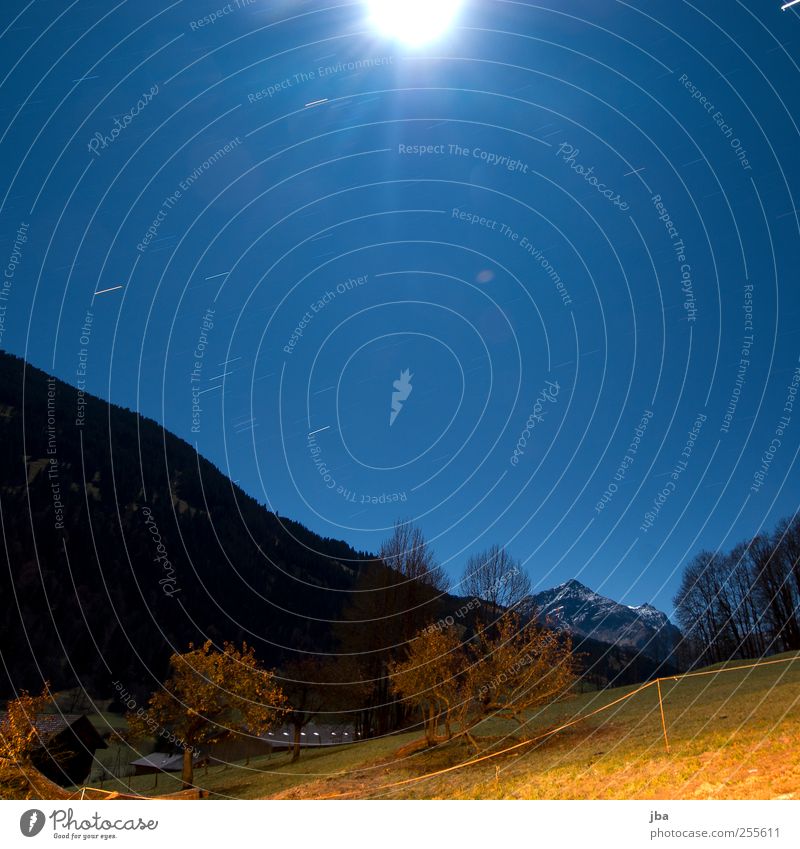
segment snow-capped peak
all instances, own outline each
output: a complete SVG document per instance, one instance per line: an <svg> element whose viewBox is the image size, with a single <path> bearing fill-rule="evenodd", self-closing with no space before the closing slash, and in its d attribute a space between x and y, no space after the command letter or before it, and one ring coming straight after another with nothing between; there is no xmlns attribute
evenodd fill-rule
<svg viewBox="0 0 800 849"><path fill-rule="evenodd" d="M680 635L664 613L648 603L633 606L619 603L595 592L577 580L571 579L554 588L537 593L530 600L531 607L542 622L549 622L552 626L605 642L636 649L657 659L661 659L669 654Z"/></svg>

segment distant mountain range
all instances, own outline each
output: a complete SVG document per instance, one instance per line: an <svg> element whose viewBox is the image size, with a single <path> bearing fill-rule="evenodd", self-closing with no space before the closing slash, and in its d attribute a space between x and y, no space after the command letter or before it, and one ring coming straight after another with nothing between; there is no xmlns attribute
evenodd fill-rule
<svg viewBox="0 0 800 849"><path fill-rule="evenodd" d="M540 622L581 637L588 638L636 652L659 662L670 658L680 639L682 633L670 621L665 614L648 603L633 607L622 604L595 592L577 580L572 579L558 586L532 595L528 602Z"/></svg>

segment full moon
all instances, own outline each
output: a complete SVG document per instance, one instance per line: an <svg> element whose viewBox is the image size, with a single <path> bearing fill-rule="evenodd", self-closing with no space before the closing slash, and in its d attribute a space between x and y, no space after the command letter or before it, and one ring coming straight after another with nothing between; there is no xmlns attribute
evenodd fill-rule
<svg viewBox="0 0 800 849"><path fill-rule="evenodd" d="M453 24L463 0L368 0L371 20L374 26L385 36L397 39L411 46L418 46L432 41L440 36Z"/></svg>

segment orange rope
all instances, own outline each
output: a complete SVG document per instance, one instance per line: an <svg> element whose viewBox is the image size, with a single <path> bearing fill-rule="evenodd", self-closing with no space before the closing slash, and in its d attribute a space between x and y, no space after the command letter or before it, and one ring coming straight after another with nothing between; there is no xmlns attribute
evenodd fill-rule
<svg viewBox="0 0 800 849"><path fill-rule="evenodd" d="M471 759L455 765L422 775L378 786L369 790L369 794L421 781L464 768L495 758L542 740L611 708L623 702L655 684L657 688L663 729L666 747L669 753L669 746L660 683L662 681L677 681L683 678L712 675L755 668L761 666L792 662L800 660L800 654L793 657L697 672L684 673L680 675L660 677L645 683L636 689L589 713L577 717L536 737L522 741L507 748ZM318 797L320 799L328 799L343 798L361 791L352 790L347 792ZM79 790L81 799L87 790L113 795L114 791L106 791L99 788L83 787ZM139 797L143 798L159 798L157 797Z"/></svg>
<svg viewBox="0 0 800 849"><path fill-rule="evenodd" d="M147 797L130 791L126 794L121 793L121 791L110 791L100 788L88 786L82 786L72 794L69 798L73 798L84 799L87 791L104 794L108 796L118 796L123 795L134 796L137 798L158 798L156 797Z"/></svg>
<svg viewBox="0 0 800 849"><path fill-rule="evenodd" d="M796 661L800 659L800 654L793 657L750 664L663 677L649 681L631 692L589 713L576 718L539 736L523 741L505 749L426 774L379 786L370 790L370 794L424 780L476 764L486 760L498 757L525 746L537 742L602 712L636 695L654 684L658 686L662 720L666 744L669 752L669 745L666 735L666 727L660 693L660 681L676 681L682 678L720 674L726 672L739 671L756 667ZM353 790L347 792L318 797L325 800L345 797L361 791Z"/></svg>
<svg viewBox="0 0 800 849"><path fill-rule="evenodd" d="M636 695L643 690L653 685L656 681L649 681L635 690L587 714L582 715L538 736L518 743L505 749L489 754L423 775L379 786L369 792L373 793L382 790L407 784L433 777L488 760L542 740L612 707ZM349 792L320 797L320 799L327 799L340 798L359 791L347 791Z"/></svg>
<svg viewBox="0 0 800 849"><path fill-rule="evenodd" d="M750 664L733 667L725 667L717 669L685 673L678 675L662 677L656 680L665 681L676 681L683 678L712 675L718 674L731 671L738 671L763 666L791 662L800 660L800 654L793 657L767 661L758 662Z"/></svg>

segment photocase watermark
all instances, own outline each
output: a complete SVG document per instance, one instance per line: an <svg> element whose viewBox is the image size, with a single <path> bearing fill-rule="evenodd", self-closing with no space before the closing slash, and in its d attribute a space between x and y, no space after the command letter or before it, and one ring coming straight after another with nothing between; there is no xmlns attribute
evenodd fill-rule
<svg viewBox="0 0 800 849"><path fill-rule="evenodd" d="M117 140L119 136L147 106L159 92L159 84L154 84L148 91L144 92L135 105L120 119L114 118L114 127L107 135L97 131L87 145L89 151L97 157Z"/></svg>
<svg viewBox="0 0 800 849"><path fill-rule="evenodd" d="M476 226L503 233L508 228L503 222L483 216L477 213L457 208L452 208L451 217L457 220L468 223L472 226Z"/></svg>
<svg viewBox="0 0 800 849"><path fill-rule="evenodd" d="M600 182L594 172L594 166L586 167L578 162L578 158L581 150L568 143L562 143L556 151L556 155L577 174L582 176L584 180L595 188L600 194L621 211L626 211L630 208L628 203L621 197L620 193L609 187L604 183Z"/></svg>
<svg viewBox="0 0 800 849"><path fill-rule="evenodd" d="M530 256L543 269L555 286L557 292L566 307L572 304L571 298L563 280L538 247L525 235L518 232L505 222L483 216L478 213L456 207L451 210L451 218L479 227L494 231L516 244Z"/></svg>
<svg viewBox="0 0 800 849"><path fill-rule="evenodd" d="M44 813L40 810L36 809L29 809L23 813L20 819L20 829L23 835L29 837L35 836L41 832L44 827L46 820Z"/></svg>
<svg viewBox="0 0 800 849"><path fill-rule="evenodd" d="M525 251L536 263L540 265L555 286L557 292L561 299L564 306L570 306L572 303L571 298L560 276L552 265L537 246L530 241L527 236L523 235L518 241L519 247ZM508 237L513 237L513 241L517 241L517 234L512 231Z"/></svg>
<svg viewBox="0 0 800 849"><path fill-rule="evenodd" d="M511 466L517 466L526 449L533 432L537 425L543 423L547 410L547 405L556 403L560 388L560 383L547 380L546 384L535 401L534 408L527 420L524 428L517 442L510 460Z"/></svg>
<svg viewBox="0 0 800 849"><path fill-rule="evenodd" d="M529 651L525 655L519 658L509 667L504 671L496 675L491 679L480 687L478 694L479 698L485 696L491 691L497 690L500 685L505 683L524 667L532 664L535 661Z"/></svg>
<svg viewBox="0 0 800 849"><path fill-rule="evenodd" d="M647 533L654 524L664 505L675 491L678 483L684 471L688 468L688 464L695 447L696 441L707 418L706 414L698 413L692 428L688 433L686 442L678 460L669 475L670 479L653 500L653 507L646 512L640 528L641 531Z"/></svg>
<svg viewBox="0 0 800 849"><path fill-rule="evenodd" d="M143 254L158 233L161 226L166 219L170 211L174 208L185 192L189 190L199 178L221 159L241 144L241 138L237 136L212 154L183 179L173 193L163 200L158 212L140 241L137 245L137 250Z"/></svg>
<svg viewBox="0 0 800 849"><path fill-rule="evenodd" d="M479 147L472 148L453 143L425 144L411 144L399 143L397 154L422 158L432 156L445 156L475 159L489 166L503 168L509 172L529 174L529 165L522 160L494 151L489 151Z"/></svg>
<svg viewBox="0 0 800 849"><path fill-rule="evenodd" d="M59 469L57 457L56 402L56 379L48 376L47 381L46 416L46 432L47 442L46 447L47 461L47 475L51 490L51 494L54 513L54 527L58 530L64 530L64 516L65 506L61 499L61 486L59 478Z"/></svg>
<svg viewBox="0 0 800 849"><path fill-rule="evenodd" d="M233 1L201 18L193 20L189 24L189 29L194 32L204 27L212 25L219 20L236 11L250 6L254 4L257 0L233 0Z"/></svg>
<svg viewBox="0 0 800 849"><path fill-rule="evenodd" d="M381 493L376 495L356 492L347 488L342 485L336 486L336 494L341 496L345 500L352 503L376 505L407 502L407 493L403 491Z"/></svg>
<svg viewBox="0 0 800 849"><path fill-rule="evenodd" d="M22 257L22 247L27 242L29 225L25 222L21 222L16 233L11 252L0 283L0 343L2 343L6 327L6 314L14 279L16 275L17 269Z"/></svg>
<svg viewBox="0 0 800 849"><path fill-rule="evenodd" d="M762 839L771 838L781 838L780 827L760 827L756 826L740 827L735 828L713 829L683 828L665 829L659 828L650 830L650 841L661 840L669 840L674 841L691 839L695 840L704 839L732 838L749 840L752 844L754 839ZM659 820L669 820L669 814L661 814L657 811L652 811L650 823Z"/></svg>
<svg viewBox="0 0 800 849"><path fill-rule="evenodd" d="M303 337L304 333L315 317L339 296L362 286L368 282L369 274L357 277L352 277L336 285L335 289L327 290L322 296L311 303L292 332L288 341L283 347L284 353L291 355Z"/></svg>
<svg viewBox="0 0 800 849"><path fill-rule="evenodd" d="M336 481L327 465L322 458L322 449L313 433L308 435L307 440L309 451L317 471L320 476L325 487L332 490L336 489L337 485Z"/></svg>
<svg viewBox="0 0 800 849"><path fill-rule="evenodd" d="M727 123L724 116L695 84L685 73L679 77L679 81L687 91L691 93L692 99L697 101L711 117L722 135L730 142L730 146L736 155L743 170L749 171L753 169L749 162L748 155L739 138L735 136L732 126Z"/></svg>
<svg viewBox="0 0 800 849"><path fill-rule="evenodd" d="M156 546L157 554L153 562L161 564L164 575L159 581L165 595L172 597L182 590L177 585L174 568L170 561L157 524L150 509L146 506L141 508L147 528Z"/></svg>
<svg viewBox="0 0 800 849"><path fill-rule="evenodd" d="M454 627L456 619L461 619L470 611L481 607L481 601L477 598L472 598L458 609L454 615L448 615L425 627L422 631L423 635L442 631L449 627Z"/></svg>
<svg viewBox="0 0 800 849"><path fill-rule="evenodd" d="M94 316L91 310L87 310L80 332L79 343L81 347L78 352L76 372L76 384L77 390L75 427L81 427L85 425L86 391L86 383L88 360L88 347L90 343Z"/></svg>
<svg viewBox="0 0 800 849"><path fill-rule="evenodd" d="M744 287L744 301L743 305L744 319L744 333L736 377L729 401L725 411L720 429L720 433L728 433L734 417L745 381L746 374L751 364L751 348L754 342L753 327L753 313L752 294L754 288L752 284L746 283Z"/></svg>
<svg viewBox="0 0 800 849"><path fill-rule="evenodd" d="M388 492L376 494L361 493L338 483L323 458L323 450L317 439L316 431L307 436L307 446L316 470L319 474L324 487L351 503L356 504L382 505L407 501L407 495L406 491Z"/></svg>
<svg viewBox="0 0 800 849"><path fill-rule="evenodd" d="M178 189L172 194L163 200L158 212L148 228L145 234L137 245L137 249L140 253L144 253L152 241L158 233L161 226L169 213L177 203L182 196L182 192Z"/></svg>
<svg viewBox="0 0 800 849"><path fill-rule="evenodd" d="M441 631L448 627L452 627L455 623L456 619L461 619L469 612L482 606L482 601L478 598L474 597L466 602L456 611L454 615L449 615L440 619L436 622L429 625L423 630L423 634ZM485 596L489 598L493 597L498 590L514 577L521 574L519 568L515 566L496 579L489 588L485 589Z"/></svg>
<svg viewBox="0 0 800 849"><path fill-rule="evenodd" d="M685 244L670 215L663 202L660 194L655 194L651 199L660 220L664 225L671 242L675 259L680 266L681 282L681 288L684 298L683 306L686 313L686 322L695 323L697 316L697 309L695 303L695 297L693 289L692 268L687 260Z"/></svg>
<svg viewBox="0 0 800 849"><path fill-rule="evenodd" d="M332 77L341 73L391 65L393 61L393 56L382 56L380 57L372 57L346 62L339 62L332 65L319 66L314 69L308 69L283 78L279 79L259 90L248 94L247 99L251 104L264 99L270 99L287 90L313 82Z"/></svg>
<svg viewBox="0 0 800 849"><path fill-rule="evenodd" d="M47 816L40 810L34 808L24 812L20 819L20 832L27 837L34 837L44 829L48 818L51 822L53 838L82 839L98 838L109 839L118 836L113 832L153 831L158 828L159 821L154 819L145 820L140 817L133 818L129 813L110 820L96 812L88 817L80 813L81 819L76 819L74 808L57 808Z"/></svg>
<svg viewBox="0 0 800 849"><path fill-rule="evenodd" d="M413 375L408 368L400 372L400 377L392 383L394 390L391 397L391 408L389 422L390 427L392 426L402 410L404 404L408 399L413 389L411 382Z"/></svg>
<svg viewBox="0 0 800 849"><path fill-rule="evenodd" d="M215 309L209 307L203 315L199 336L193 354L193 368L190 374L191 412L191 433L200 433L200 428L202 408L200 398L203 391L200 387L201 376L204 363L205 352L208 344L209 335L214 326Z"/></svg>
<svg viewBox="0 0 800 849"><path fill-rule="evenodd" d="M791 380L787 387L782 414L776 425L773 438L761 458L759 469L754 473L753 482L749 488L752 493L757 494L761 489L764 483L775 456L781 447L783 438L791 423L794 406L800 384L800 366L796 366Z"/></svg>
<svg viewBox="0 0 800 849"><path fill-rule="evenodd" d="M139 706L137 701L118 679L113 684L120 698L121 704L130 712L135 712L146 724L154 737L160 737L180 749L189 751L196 755L196 748L191 746L152 718L146 708Z"/></svg>
<svg viewBox="0 0 800 849"><path fill-rule="evenodd" d="M653 414L651 410L645 410L637 426L634 430L632 439L626 451L624 456L602 496L595 506L595 511L598 515L610 502L618 490L619 484L623 482L630 467L634 462L641 443Z"/></svg>

